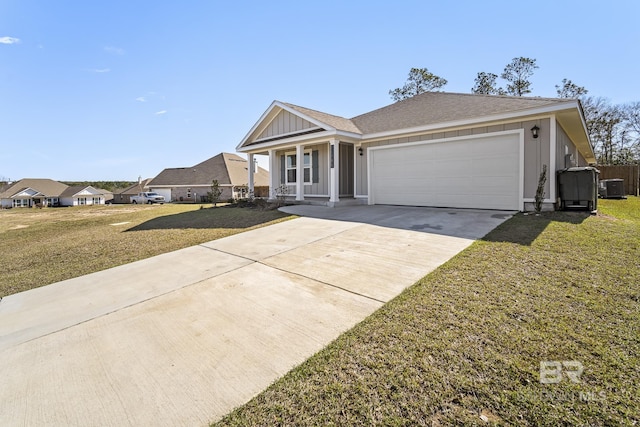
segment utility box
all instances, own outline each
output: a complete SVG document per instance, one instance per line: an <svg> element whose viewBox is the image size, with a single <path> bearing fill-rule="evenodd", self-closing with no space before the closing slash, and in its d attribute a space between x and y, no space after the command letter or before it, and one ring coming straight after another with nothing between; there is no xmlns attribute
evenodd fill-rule
<svg viewBox="0 0 640 427"><path fill-rule="evenodd" d="M562 210L573 209L581 209L593 212L597 211L598 189L598 179L599 171L593 167L573 167L561 170L557 174L558 192L560 200L560 207Z"/></svg>
<svg viewBox="0 0 640 427"><path fill-rule="evenodd" d="M601 198L625 198L624 181L623 179L608 179L599 181L598 191Z"/></svg>

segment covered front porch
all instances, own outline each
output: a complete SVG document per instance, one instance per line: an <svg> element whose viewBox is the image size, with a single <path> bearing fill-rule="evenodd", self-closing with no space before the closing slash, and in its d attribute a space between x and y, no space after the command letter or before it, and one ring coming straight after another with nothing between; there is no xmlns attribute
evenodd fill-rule
<svg viewBox="0 0 640 427"><path fill-rule="evenodd" d="M247 153L249 164L254 164L255 156L261 154L268 156L270 176L269 184L270 190L269 199L274 200L278 199L297 204L314 204L332 206L350 204L367 204L367 197L357 195L356 190L357 186L356 163L360 147L353 143L332 139L326 141L316 141L276 147L257 153ZM251 195L254 190L253 168L249 168L249 181L248 186Z"/></svg>
<svg viewBox="0 0 640 427"><path fill-rule="evenodd" d="M284 199L296 203L315 203L331 206L348 201L361 200L367 203L366 180L366 162L361 143L361 134L358 128L349 120L290 104L274 101L256 123L237 147L238 151L247 154L249 164L253 166L256 155L268 156L270 199ZM248 185L250 194L254 194L254 168L248 168Z"/></svg>

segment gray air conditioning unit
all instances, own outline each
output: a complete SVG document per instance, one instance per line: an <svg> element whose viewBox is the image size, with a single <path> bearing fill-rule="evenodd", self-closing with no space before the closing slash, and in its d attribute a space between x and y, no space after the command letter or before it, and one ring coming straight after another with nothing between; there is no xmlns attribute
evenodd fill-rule
<svg viewBox="0 0 640 427"><path fill-rule="evenodd" d="M599 181L599 186L598 191L600 198L625 198L624 183L624 179L607 179Z"/></svg>

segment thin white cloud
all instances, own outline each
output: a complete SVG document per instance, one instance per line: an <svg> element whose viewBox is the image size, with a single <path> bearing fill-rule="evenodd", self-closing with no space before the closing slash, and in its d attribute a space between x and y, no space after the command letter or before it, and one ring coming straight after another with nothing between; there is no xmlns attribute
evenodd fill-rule
<svg viewBox="0 0 640 427"><path fill-rule="evenodd" d="M104 49L107 52L116 55L124 55L125 53L124 49L112 46L105 46Z"/></svg>
<svg viewBox="0 0 640 427"><path fill-rule="evenodd" d="M111 71L109 68L105 68L103 69L93 69L90 71L97 73L107 73Z"/></svg>
<svg viewBox="0 0 640 427"><path fill-rule="evenodd" d="M167 113L167 110L163 110L156 112L155 115L162 115Z"/></svg>
<svg viewBox="0 0 640 427"><path fill-rule="evenodd" d="M6 36L2 37L0 37L0 44L16 44L20 43L20 39L18 38Z"/></svg>
<svg viewBox="0 0 640 427"><path fill-rule="evenodd" d="M143 96L141 96L135 99L135 100L139 102L147 102L146 98Z"/></svg>

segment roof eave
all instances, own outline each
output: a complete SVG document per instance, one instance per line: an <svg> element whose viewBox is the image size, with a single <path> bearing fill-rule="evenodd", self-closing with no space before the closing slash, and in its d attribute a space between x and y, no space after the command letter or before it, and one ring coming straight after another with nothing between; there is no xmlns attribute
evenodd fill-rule
<svg viewBox="0 0 640 427"><path fill-rule="evenodd" d="M544 114L549 114L560 111L578 107L578 102L564 102L561 104L557 104L549 106L539 107L505 113L496 114L446 122L437 123L409 128L397 129L389 131L377 132L363 135L363 140L382 139L407 134L418 133L448 128L461 127L481 123L502 121L527 116L534 116Z"/></svg>
<svg viewBox="0 0 640 427"><path fill-rule="evenodd" d="M350 132L340 131L334 129L303 136L288 138L280 140L257 144L253 144L243 147L238 147L237 152L248 153L258 151L262 151L269 148L275 148L290 145L295 145L304 142L312 143L324 139L335 137L341 137L355 141L358 141L362 139L362 135Z"/></svg>

